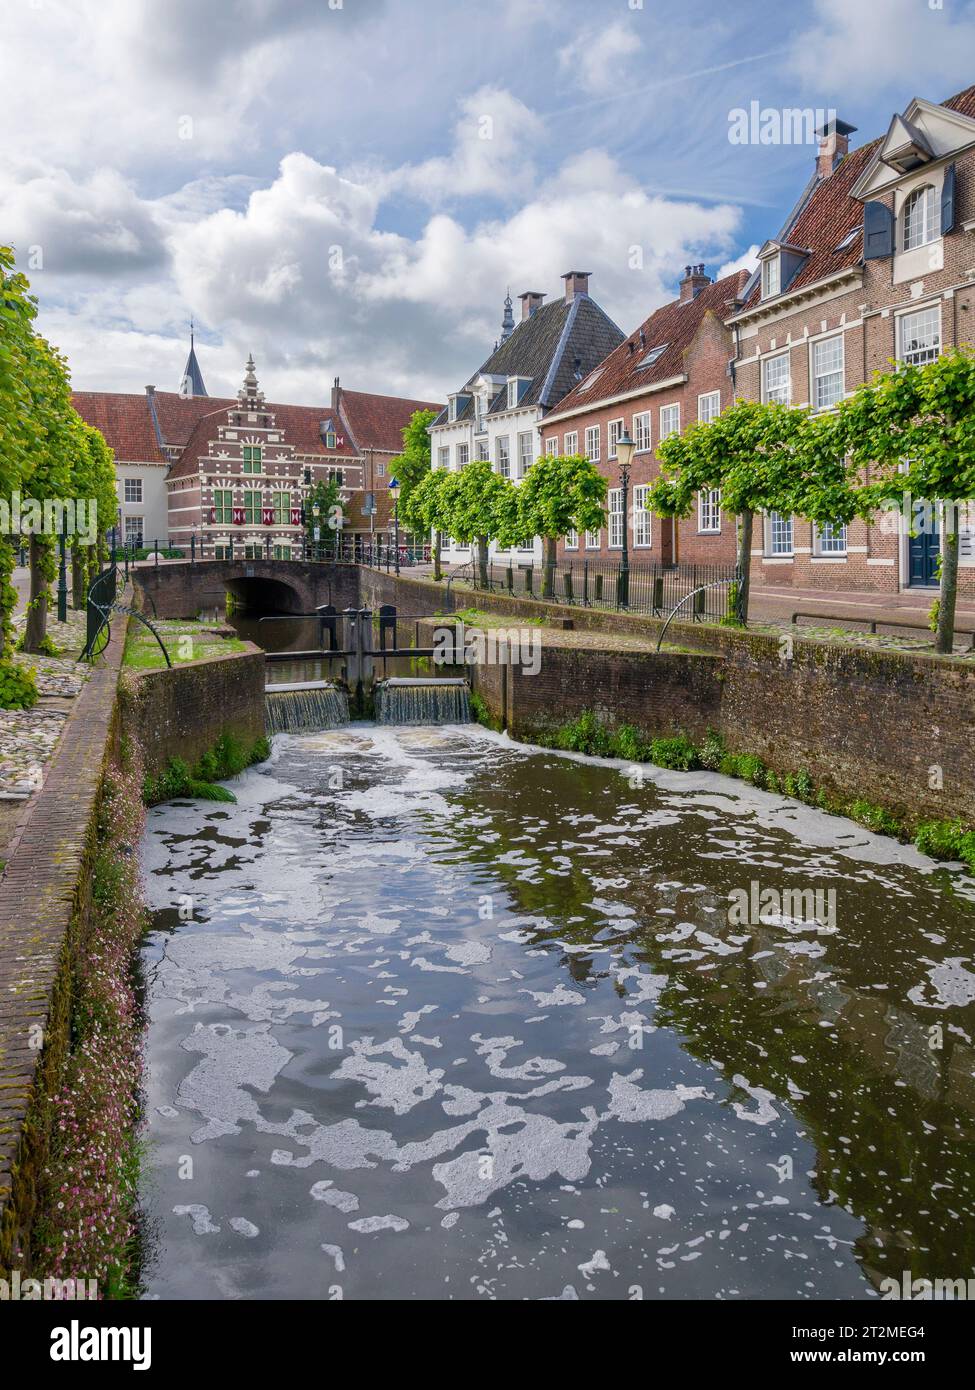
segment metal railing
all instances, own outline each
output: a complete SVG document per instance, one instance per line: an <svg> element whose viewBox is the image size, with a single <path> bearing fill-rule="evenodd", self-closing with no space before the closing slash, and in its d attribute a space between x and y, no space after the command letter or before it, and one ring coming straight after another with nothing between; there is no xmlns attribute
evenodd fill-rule
<svg viewBox="0 0 975 1390"><path fill-rule="evenodd" d="M474 589L582 607L610 609L661 617L693 597L688 614L691 620L717 622L727 614L728 597L724 587L734 583L735 567L699 564L670 567L658 564L625 565L621 562L559 559L553 566L513 561L488 563L486 585L482 583L476 564L471 578L465 580Z"/></svg>
<svg viewBox="0 0 975 1390"><path fill-rule="evenodd" d="M77 660L91 662L105 651L111 639L111 618L114 613L119 613L127 617L133 617L151 631L163 654L167 667L171 668L172 663L167 649L154 625L137 610L118 601L119 579L119 568L116 556L113 552L109 565L94 578L89 586L86 598L86 642Z"/></svg>

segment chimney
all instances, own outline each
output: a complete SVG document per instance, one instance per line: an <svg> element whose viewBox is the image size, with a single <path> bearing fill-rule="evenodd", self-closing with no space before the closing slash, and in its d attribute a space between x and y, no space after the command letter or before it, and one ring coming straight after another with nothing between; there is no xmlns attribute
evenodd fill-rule
<svg viewBox="0 0 975 1390"><path fill-rule="evenodd" d="M588 295L588 283L591 272L575 271L565 272L562 277L565 282L565 300L571 303L576 297Z"/></svg>
<svg viewBox="0 0 975 1390"><path fill-rule="evenodd" d="M146 394L150 396L154 394L155 388L154 384L150 384L145 386L145 390Z"/></svg>
<svg viewBox="0 0 975 1390"><path fill-rule="evenodd" d="M522 321L528 319L541 305L545 297L543 293L531 291L521 293L519 297L521 301L522 309Z"/></svg>
<svg viewBox="0 0 975 1390"><path fill-rule="evenodd" d="M340 383L340 379L337 375L333 380L331 392L331 409L334 415L338 415L340 406L341 390Z"/></svg>
<svg viewBox="0 0 975 1390"><path fill-rule="evenodd" d="M692 265L686 265L684 277L679 281L680 301L684 302L695 298L701 290L712 283L711 277L705 273L704 263Z"/></svg>
<svg viewBox="0 0 975 1390"><path fill-rule="evenodd" d="M856 127L833 117L815 132L820 137L816 165L816 171L819 178L826 179L830 177L841 160L847 155L849 148L849 135L856 131Z"/></svg>

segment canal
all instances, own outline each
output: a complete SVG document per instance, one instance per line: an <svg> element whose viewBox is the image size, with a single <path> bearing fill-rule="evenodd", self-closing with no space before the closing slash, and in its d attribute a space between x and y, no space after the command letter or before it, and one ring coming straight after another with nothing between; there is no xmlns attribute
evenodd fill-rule
<svg viewBox="0 0 975 1390"><path fill-rule="evenodd" d="M153 923L144 952L149 986L146 1296L167 1298L436 1299L873 1298L885 1277L969 1277L973 1271L975 1132L975 909L971 884L904 847L789 800L710 774L638 769L529 749L475 727L385 728L356 723L334 731L276 737L272 759L234 782L238 804L176 802L151 809L141 853Z"/></svg>

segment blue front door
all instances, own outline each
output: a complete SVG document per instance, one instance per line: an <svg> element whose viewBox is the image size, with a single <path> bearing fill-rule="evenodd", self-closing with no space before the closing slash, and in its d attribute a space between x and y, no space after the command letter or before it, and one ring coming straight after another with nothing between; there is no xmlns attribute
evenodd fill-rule
<svg viewBox="0 0 975 1390"><path fill-rule="evenodd" d="M910 586L925 587L937 587L939 583L937 568L940 550L940 539L937 527L936 513L933 507L928 509L928 525L915 519L916 534L909 536L908 569L908 582Z"/></svg>

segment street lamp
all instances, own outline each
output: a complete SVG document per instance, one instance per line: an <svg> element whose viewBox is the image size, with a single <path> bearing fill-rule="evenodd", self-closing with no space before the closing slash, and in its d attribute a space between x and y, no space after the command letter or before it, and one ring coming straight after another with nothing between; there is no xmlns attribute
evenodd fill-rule
<svg viewBox="0 0 975 1390"><path fill-rule="evenodd" d="M622 495L622 515L623 521L621 569L620 576L620 606L628 607L628 494L630 478L630 467L636 445L626 430L616 441L617 458L620 468L620 484Z"/></svg>
<svg viewBox="0 0 975 1390"><path fill-rule="evenodd" d="M395 572L398 577L400 571L399 552L398 507L398 490L400 485L395 476L390 478L389 489L393 496L394 514L394 562Z"/></svg>

